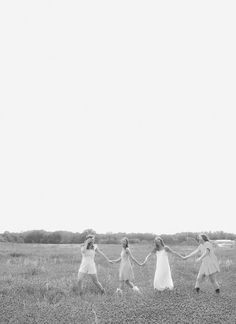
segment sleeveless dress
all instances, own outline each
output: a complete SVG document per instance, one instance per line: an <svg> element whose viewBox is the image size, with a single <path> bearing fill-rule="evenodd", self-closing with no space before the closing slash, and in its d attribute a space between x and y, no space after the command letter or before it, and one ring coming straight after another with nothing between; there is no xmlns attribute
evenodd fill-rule
<svg viewBox="0 0 236 324"><path fill-rule="evenodd" d="M202 275L206 275L207 276L213 274L217 272L220 272L219 264L212 245L210 242L205 242L205 243L200 245L199 248L199 250L201 253L202 254L206 252L206 250L210 251L202 260L201 266L200 267L198 276Z"/></svg>
<svg viewBox="0 0 236 324"><path fill-rule="evenodd" d="M164 250L158 251L156 253L156 268L154 280L154 289L160 290L161 291L165 289L173 289L174 285L173 284L169 263L168 256L167 252L163 249Z"/></svg>
<svg viewBox="0 0 236 324"><path fill-rule="evenodd" d="M94 274L98 273L97 272L95 262L94 260L95 256L95 252L97 247L95 244L94 249L87 249L83 246L81 249L82 256L82 260L79 269L79 273Z"/></svg>
<svg viewBox="0 0 236 324"><path fill-rule="evenodd" d="M132 266L130 261L129 254L127 249L122 249L121 255L121 259L119 273L119 279L120 281L133 280L134 278L134 276Z"/></svg>

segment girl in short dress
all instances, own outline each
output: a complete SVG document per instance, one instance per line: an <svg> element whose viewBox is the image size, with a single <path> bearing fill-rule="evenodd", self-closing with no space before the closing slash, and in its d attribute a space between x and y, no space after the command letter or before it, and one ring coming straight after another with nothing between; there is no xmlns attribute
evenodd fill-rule
<svg viewBox="0 0 236 324"><path fill-rule="evenodd" d="M215 255L213 247L209 240L209 238L204 234L200 234L198 237L200 244L198 248L190 254L184 257L184 259L187 259L191 257L200 253L201 253L201 255L196 261L201 263L195 286L196 293L200 291L200 283L207 277L209 278L214 288L216 293L220 293L219 285L216 279L216 275L219 271L220 273L219 264L216 255Z"/></svg>
<svg viewBox="0 0 236 324"><path fill-rule="evenodd" d="M136 264L141 265L133 256L129 248L129 243L128 238L123 238L121 242L122 244L122 249L120 258L116 259L117 260L112 260L113 263L119 263L120 261L119 276L119 280L120 282L119 287L116 292L122 295L125 284L132 289L134 290L132 291L140 292L139 288L133 284L134 276L132 267L130 259L132 259Z"/></svg>
<svg viewBox="0 0 236 324"><path fill-rule="evenodd" d="M100 254L110 263L112 263L111 262L102 251L100 251L98 247L94 243L95 239L94 235L87 235L83 246L81 247L82 259L79 269L78 274L78 284L79 294L83 293L82 292L82 281L85 275L89 275L91 278L93 282L99 289L102 294L105 292L104 288L98 280L96 266L94 259L95 259L95 254L96 252Z"/></svg>
<svg viewBox="0 0 236 324"><path fill-rule="evenodd" d="M154 241L154 248L151 253L148 254L145 260L141 265L145 265L148 259L151 255L156 255L156 267L154 279L154 289L161 291L168 289L172 290L174 286L173 283L168 257L168 253L171 253L181 257L178 253L172 250L172 249L165 245L163 239L160 237L156 237Z"/></svg>

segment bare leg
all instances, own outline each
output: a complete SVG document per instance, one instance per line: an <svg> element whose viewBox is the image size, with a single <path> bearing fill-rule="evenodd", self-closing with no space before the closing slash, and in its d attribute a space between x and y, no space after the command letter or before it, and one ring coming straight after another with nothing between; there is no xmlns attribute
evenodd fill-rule
<svg viewBox="0 0 236 324"><path fill-rule="evenodd" d="M119 287L120 290L123 290L124 288L124 281L122 280L120 280Z"/></svg>
<svg viewBox="0 0 236 324"><path fill-rule="evenodd" d="M214 288L218 293L219 291L218 292L219 288L219 285L216 279L216 273L209 275L210 282L211 282Z"/></svg>
<svg viewBox="0 0 236 324"><path fill-rule="evenodd" d="M124 282L125 281L121 280L119 282L119 288L117 288L116 293L119 293L117 294L122 295L124 287Z"/></svg>
<svg viewBox="0 0 236 324"><path fill-rule="evenodd" d="M79 272L78 275L78 291L81 296L82 293L82 281L85 275L85 273Z"/></svg>
<svg viewBox="0 0 236 324"><path fill-rule="evenodd" d="M202 283L203 282L205 278L205 274L201 274L197 276L197 278L195 286L196 291L198 292L200 288L200 283Z"/></svg>
<svg viewBox="0 0 236 324"><path fill-rule="evenodd" d="M102 294L103 292L104 294L105 290L101 284L98 280L97 274L90 274L91 277L94 284L98 287Z"/></svg>
<svg viewBox="0 0 236 324"><path fill-rule="evenodd" d="M131 288L135 287L134 286L134 284L128 280L126 280L125 283Z"/></svg>
<svg viewBox="0 0 236 324"><path fill-rule="evenodd" d="M140 293L141 293L138 287L134 285L131 281L127 280L125 281L128 286L133 289L133 291Z"/></svg>

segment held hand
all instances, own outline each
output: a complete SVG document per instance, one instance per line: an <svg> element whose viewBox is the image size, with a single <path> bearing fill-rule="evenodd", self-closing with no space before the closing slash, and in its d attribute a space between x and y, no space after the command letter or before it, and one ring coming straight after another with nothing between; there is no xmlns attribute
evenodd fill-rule
<svg viewBox="0 0 236 324"><path fill-rule="evenodd" d="M109 263L112 264L115 262L112 260L108 260Z"/></svg>
<svg viewBox="0 0 236 324"><path fill-rule="evenodd" d="M185 256L179 255L179 256L182 260L186 260L187 258Z"/></svg>
<svg viewBox="0 0 236 324"><path fill-rule="evenodd" d="M201 261L200 257L199 259L198 257L196 260L197 263Z"/></svg>
<svg viewBox="0 0 236 324"><path fill-rule="evenodd" d="M175 255L180 258L182 258L182 257L179 253L175 252L174 251L174 255Z"/></svg>

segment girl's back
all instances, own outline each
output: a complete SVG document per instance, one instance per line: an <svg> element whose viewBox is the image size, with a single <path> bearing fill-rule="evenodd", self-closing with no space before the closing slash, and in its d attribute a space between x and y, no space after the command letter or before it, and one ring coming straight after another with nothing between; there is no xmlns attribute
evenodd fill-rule
<svg viewBox="0 0 236 324"><path fill-rule="evenodd" d="M121 252L121 262L125 262L129 261L129 255L127 249L125 249L123 248Z"/></svg>

